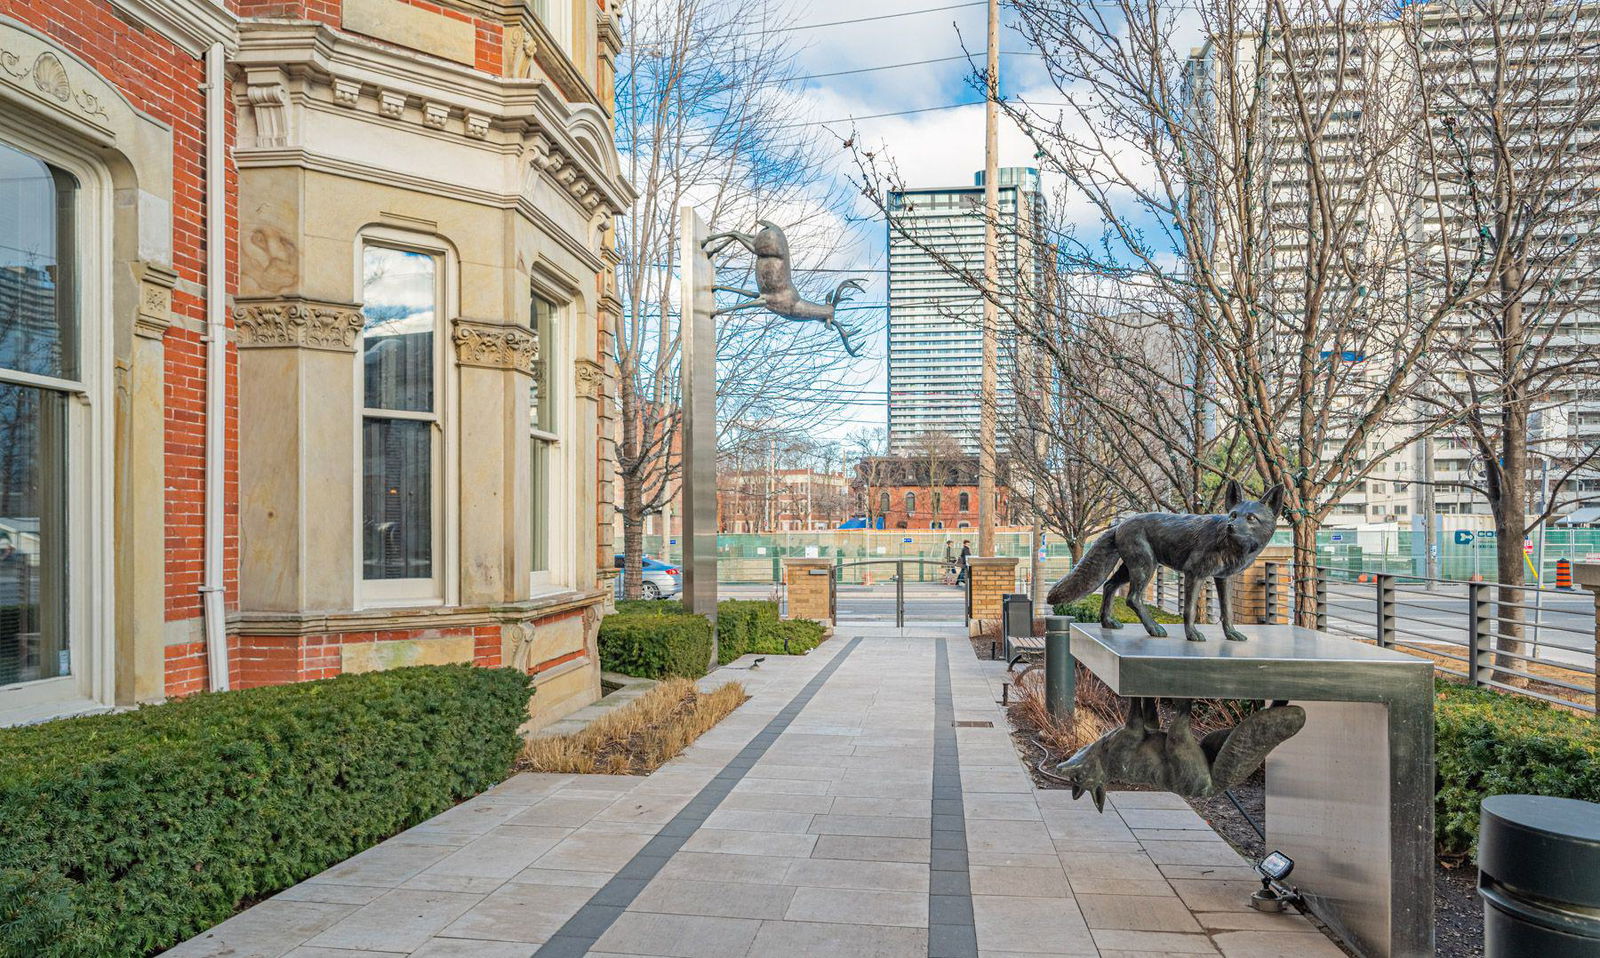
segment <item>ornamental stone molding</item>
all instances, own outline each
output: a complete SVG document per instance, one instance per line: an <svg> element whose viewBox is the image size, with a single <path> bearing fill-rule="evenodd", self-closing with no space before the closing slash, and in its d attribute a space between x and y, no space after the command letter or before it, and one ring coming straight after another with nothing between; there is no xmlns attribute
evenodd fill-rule
<svg viewBox="0 0 1600 958"><path fill-rule="evenodd" d="M605 377L603 367L597 362L587 359L577 359L575 365L575 382L577 395L581 398L600 399L602 395Z"/></svg>
<svg viewBox="0 0 1600 958"><path fill-rule="evenodd" d="M519 327L492 324L457 318L454 322L455 329L452 338L456 351L457 360L460 365L492 369L511 370L534 376L540 353L538 338L529 330Z"/></svg>
<svg viewBox="0 0 1600 958"><path fill-rule="evenodd" d="M305 348L354 353L365 320L357 305L320 302L294 297L264 301L237 301L233 316L240 348Z"/></svg>
<svg viewBox="0 0 1600 958"><path fill-rule="evenodd" d="M157 264L141 263L134 267L139 280L138 307L134 322L134 334L147 338L161 339L172 324L172 291L177 279L176 273Z"/></svg>

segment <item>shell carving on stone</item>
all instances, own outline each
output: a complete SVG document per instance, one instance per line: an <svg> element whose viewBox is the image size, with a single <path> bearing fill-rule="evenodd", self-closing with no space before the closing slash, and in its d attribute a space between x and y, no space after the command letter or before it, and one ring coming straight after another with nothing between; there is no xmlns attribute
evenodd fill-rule
<svg viewBox="0 0 1600 958"><path fill-rule="evenodd" d="M44 52L37 57L32 68L33 80L37 89L63 103L68 103L72 96L71 84L65 68L58 58L52 53Z"/></svg>

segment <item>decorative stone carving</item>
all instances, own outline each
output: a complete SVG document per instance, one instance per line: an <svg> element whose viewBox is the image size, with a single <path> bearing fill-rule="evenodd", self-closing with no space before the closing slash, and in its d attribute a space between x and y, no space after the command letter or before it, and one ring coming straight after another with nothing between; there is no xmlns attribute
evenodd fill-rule
<svg viewBox="0 0 1600 958"><path fill-rule="evenodd" d="M517 35L511 40L512 46L509 62L510 66L508 74L509 78L524 79L532 77L538 47L536 39L532 31L524 26L517 31Z"/></svg>
<svg viewBox="0 0 1600 958"><path fill-rule="evenodd" d="M521 327L497 325L457 319L453 336L458 361L461 365L495 369L513 370L533 375L540 354L538 338L529 330Z"/></svg>
<svg viewBox="0 0 1600 958"><path fill-rule="evenodd" d="M577 359L575 366L575 383L577 395L581 398L597 399L601 398L605 377L603 367L597 362L587 359Z"/></svg>
<svg viewBox="0 0 1600 958"><path fill-rule="evenodd" d="M71 85L64 67L58 57L51 53L45 52L37 57L32 68L33 83L39 91L48 95L63 103L67 103L72 97Z"/></svg>
<svg viewBox="0 0 1600 958"><path fill-rule="evenodd" d="M403 115L406 99L404 94L391 91L380 91L379 96L379 107L382 114L387 117L397 119Z"/></svg>
<svg viewBox="0 0 1600 958"><path fill-rule="evenodd" d="M465 129L468 136L477 139L484 139L488 132L490 120L488 116L483 114L469 112L464 115Z"/></svg>
<svg viewBox="0 0 1600 958"><path fill-rule="evenodd" d="M352 304L325 303L292 298L258 302L242 302L232 311L240 347L272 348L294 347L353 352L364 324L364 319L358 307Z"/></svg>
<svg viewBox="0 0 1600 958"><path fill-rule="evenodd" d="M357 82L348 80L336 79L333 83L333 94L335 103L348 108L355 107L358 102L361 85Z"/></svg>
<svg viewBox="0 0 1600 958"><path fill-rule="evenodd" d="M423 109L423 122L426 127L437 130L443 130L449 118L449 109L447 105L433 102L425 102Z"/></svg>
<svg viewBox="0 0 1600 958"><path fill-rule="evenodd" d="M134 324L134 334L149 338L160 339L171 325L171 300L172 288L176 281L176 273L146 263L140 272L138 309Z"/></svg>
<svg viewBox="0 0 1600 958"><path fill-rule="evenodd" d="M247 83L246 92L255 124L258 146L282 146L288 143L288 130L287 91L279 76L269 76L259 80L252 76Z"/></svg>
<svg viewBox="0 0 1600 958"><path fill-rule="evenodd" d="M14 52L0 48L0 69L19 82L31 77L33 86L42 94L64 105L74 105L86 116L109 121L109 115L99 97L84 90L75 90L66 64L56 54L46 51L38 54L30 66L22 66L22 58Z"/></svg>

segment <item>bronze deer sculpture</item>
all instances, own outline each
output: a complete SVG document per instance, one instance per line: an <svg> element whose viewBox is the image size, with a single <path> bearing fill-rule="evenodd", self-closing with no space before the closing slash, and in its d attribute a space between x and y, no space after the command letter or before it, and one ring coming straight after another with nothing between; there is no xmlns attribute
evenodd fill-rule
<svg viewBox="0 0 1600 958"><path fill-rule="evenodd" d="M848 355L859 356L861 347L850 342L854 330L836 318L836 308L847 299L850 292L865 289L860 279L845 279L819 304L802 297L793 280L789 245L782 228L769 221L758 220L759 230L753 233L730 231L710 235L703 241L702 248L709 255L714 255L734 242L740 244L756 256L755 272L757 291L718 285L714 289L742 295L748 299L715 311L719 314L764 307L780 317L795 321L817 321L836 330Z"/></svg>

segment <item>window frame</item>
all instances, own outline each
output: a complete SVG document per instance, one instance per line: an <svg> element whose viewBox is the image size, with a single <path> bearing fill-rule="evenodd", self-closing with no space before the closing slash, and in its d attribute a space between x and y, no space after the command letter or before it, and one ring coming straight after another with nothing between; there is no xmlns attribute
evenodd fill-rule
<svg viewBox="0 0 1600 958"><path fill-rule="evenodd" d="M352 551L356 608L456 605L458 597L457 557L460 553L457 508L459 493L459 432L455 426L458 375L450 343L449 320L459 313L458 259L452 246L437 236L375 225L359 231L354 244L355 289L365 305L365 251L372 246L432 256L435 261L435 284L433 410L427 413L404 410L371 409L365 405L365 328L357 338L352 386L355 404ZM365 423L369 417L432 422L432 576L428 578L365 579L364 489Z"/></svg>
<svg viewBox="0 0 1600 958"><path fill-rule="evenodd" d="M550 430L533 426L533 410L529 411L528 527L529 569L527 584L529 598L569 591L575 584L576 520L572 511L551 507L551 498L546 498L544 522L546 569L533 568L538 550L533 540L541 528L535 525L541 504L535 482L534 443L543 444L545 491L577 488L571 444L566 437L577 435L574 385L571 381L573 338L577 303L571 292L541 281L536 273L528 285L528 328L538 341L537 367L542 373L540 397L549 397ZM535 300L542 300L550 306L547 332L533 328Z"/></svg>
<svg viewBox="0 0 1600 958"><path fill-rule="evenodd" d="M66 394L66 637L70 674L0 686L0 726L111 706L115 691L115 603L113 465L115 452L110 390L114 335L110 272L113 256L112 182L105 168L93 153L72 138L56 134L45 124L19 125L26 116L0 117L0 142L70 174L78 180L75 214L74 274L78 284L78 379L67 379L9 370L0 372L2 382Z"/></svg>

